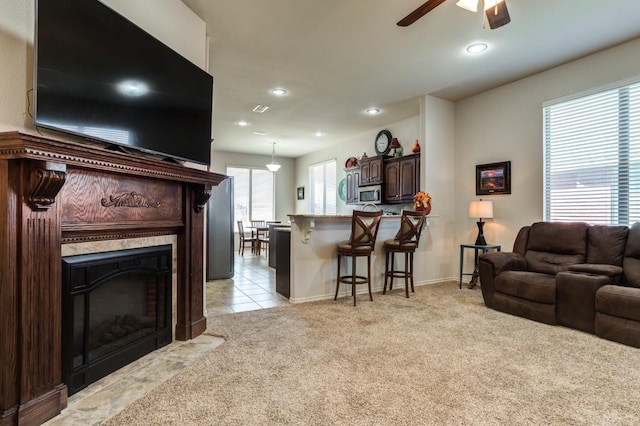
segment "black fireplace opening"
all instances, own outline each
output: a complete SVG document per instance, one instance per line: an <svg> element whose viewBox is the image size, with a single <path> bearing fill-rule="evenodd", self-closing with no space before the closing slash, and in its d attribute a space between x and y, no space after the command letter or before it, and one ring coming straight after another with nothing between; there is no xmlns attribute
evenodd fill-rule
<svg viewBox="0 0 640 426"><path fill-rule="evenodd" d="M62 368L63 382L67 385L69 396L101 378L172 341L172 245L157 246L64 257L62 261L63 279L62 310Z"/></svg>

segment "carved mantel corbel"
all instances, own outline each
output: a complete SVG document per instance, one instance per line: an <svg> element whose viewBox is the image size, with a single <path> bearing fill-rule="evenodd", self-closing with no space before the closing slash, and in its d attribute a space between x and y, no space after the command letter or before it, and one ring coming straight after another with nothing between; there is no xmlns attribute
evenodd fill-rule
<svg viewBox="0 0 640 426"><path fill-rule="evenodd" d="M193 209L197 213L202 211L207 203L211 195L211 189L203 185L196 185L194 189L194 195L195 193Z"/></svg>
<svg viewBox="0 0 640 426"><path fill-rule="evenodd" d="M27 201L32 210L44 210L49 209L54 202L57 195L65 183L66 177L66 164L46 162L44 168L35 168L35 184L28 197Z"/></svg>

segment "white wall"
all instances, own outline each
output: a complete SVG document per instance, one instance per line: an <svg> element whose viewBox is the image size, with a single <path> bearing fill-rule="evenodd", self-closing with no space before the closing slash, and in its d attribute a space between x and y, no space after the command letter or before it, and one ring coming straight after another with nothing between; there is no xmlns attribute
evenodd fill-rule
<svg viewBox="0 0 640 426"><path fill-rule="evenodd" d="M422 277L421 281L431 282L456 277L458 264L455 252L455 186L456 165L455 160L454 103L425 95L421 100L421 132L422 136L421 159L421 188L432 196L432 208L429 221L429 227L425 228L414 261L416 265L416 277Z"/></svg>
<svg viewBox="0 0 640 426"><path fill-rule="evenodd" d="M33 2L21 0L3 0L0 5L0 131L11 131L32 128L32 121L27 114L27 94L33 85L33 46L34 24L34 9ZM34 98L30 94L30 99Z"/></svg>
<svg viewBox="0 0 640 426"><path fill-rule="evenodd" d="M420 138L420 117L416 116L397 122L388 124L382 128L377 128L370 131L342 141L334 141L335 143L323 149L298 158L296 162L296 171L294 189L301 186L305 187L305 200L295 202L295 210L289 213L305 214L309 212L309 201L308 197L309 191L309 166L330 160L335 158L337 165L337 183L347 176L343 168L348 158L353 156L359 158L365 153L370 157L376 155L374 148L374 141L379 131L385 129L389 130L393 137L397 137L404 150L405 154L409 153L414 140ZM337 214L350 214L355 206L348 205L338 197L337 202Z"/></svg>
<svg viewBox="0 0 640 426"><path fill-rule="evenodd" d="M473 242L477 233L476 220L467 217L469 202L478 198L475 194L475 165L510 160L512 169L512 194L486 196L482 198L494 201L494 219L488 221L485 227L485 237L489 243L502 245L502 249L510 252L516 234L520 227L543 219L542 187L543 183L543 158L542 105L544 101L575 93L634 76L640 75L640 38L547 71L457 102L455 109L455 178L456 244Z"/></svg>
<svg viewBox="0 0 640 426"><path fill-rule="evenodd" d="M154 0L151 8L149 0L100 0L174 50L203 69L208 70L207 57L206 23L187 6L179 0Z"/></svg>

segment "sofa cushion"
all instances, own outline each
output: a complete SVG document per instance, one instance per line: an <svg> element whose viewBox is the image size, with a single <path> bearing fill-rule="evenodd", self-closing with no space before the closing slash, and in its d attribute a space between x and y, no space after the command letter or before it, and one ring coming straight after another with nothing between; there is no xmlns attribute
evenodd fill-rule
<svg viewBox="0 0 640 426"><path fill-rule="evenodd" d="M532 224L527 243L527 250L531 250L561 254L576 255L586 255L588 232L588 224L584 223L539 222Z"/></svg>
<svg viewBox="0 0 640 426"><path fill-rule="evenodd" d="M596 264L607 264L621 266L623 261L628 232L628 227L624 226L591 225L588 229L588 245L586 262Z"/></svg>
<svg viewBox="0 0 640 426"><path fill-rule="evenodd" d="M494 309L511 314L548 324L553 325L557 323L556 318L555 305L551 304L535 302L516 297L502 293L495 293L493 304Z"/></svg>
<svg viewBox="0 0 640 426"><path fill-rule="evenodd" d="M554 275L560 272L567 271L570 265L582 263L584 262L584 255L571 255L542 252L532 250L528 250L525 256L527 263L527 269L530 271L545 274Z"/></svg>
<svg viewBox="0 0 640 426"><path fill-rule="evenodd" d="M586 259L588 234L588 225L584 223L555 223L539 222L533 224L529 232L525 257L527 261L527 269L530 271L554 275L568 269L568 265L580 263L584 263Z"/></svg>
<svg viewBox="0 0 640 426"><path fill-rule="evenodd" d="M640 287L640 223L636 223L629 229L623 262L624 274L627 285L634 287Z"/></svg>
<svg viewBox="0 0 640 426"><path fill-rule="evenodd" d="M596 311L613 316L630 320L640 321L640 289L613 285L607 285L600 288L596 293L595 303Z"/></svg>
<svg viewBox="0 0 640 426"><path fill-rule="evenodd" d="M595 319L595 332L597 336L624 344L636 347L640 347L640 322L625 319L598 312L596 312Z"/></svg>
<svg viewBox="0 0 640 426"><path fill-rule="evenodd" d="M546 274L524 271L505 271L496 277L494 287L495 291L524 299L542 303L554 304L556 300L556 287L555 276Z"/></svg>

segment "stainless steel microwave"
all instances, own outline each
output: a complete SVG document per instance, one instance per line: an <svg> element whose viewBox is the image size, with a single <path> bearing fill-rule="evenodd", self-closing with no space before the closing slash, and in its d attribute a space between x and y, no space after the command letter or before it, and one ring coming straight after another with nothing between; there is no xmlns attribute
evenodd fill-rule
<svg viewBox="0 0 640 426"><path fill-rule="evenodd" d="M358 193L358 197L359 203L366 204L364 203L377 204L382 204L382 185L373 185L367 186L359 187Z"/></svg>

